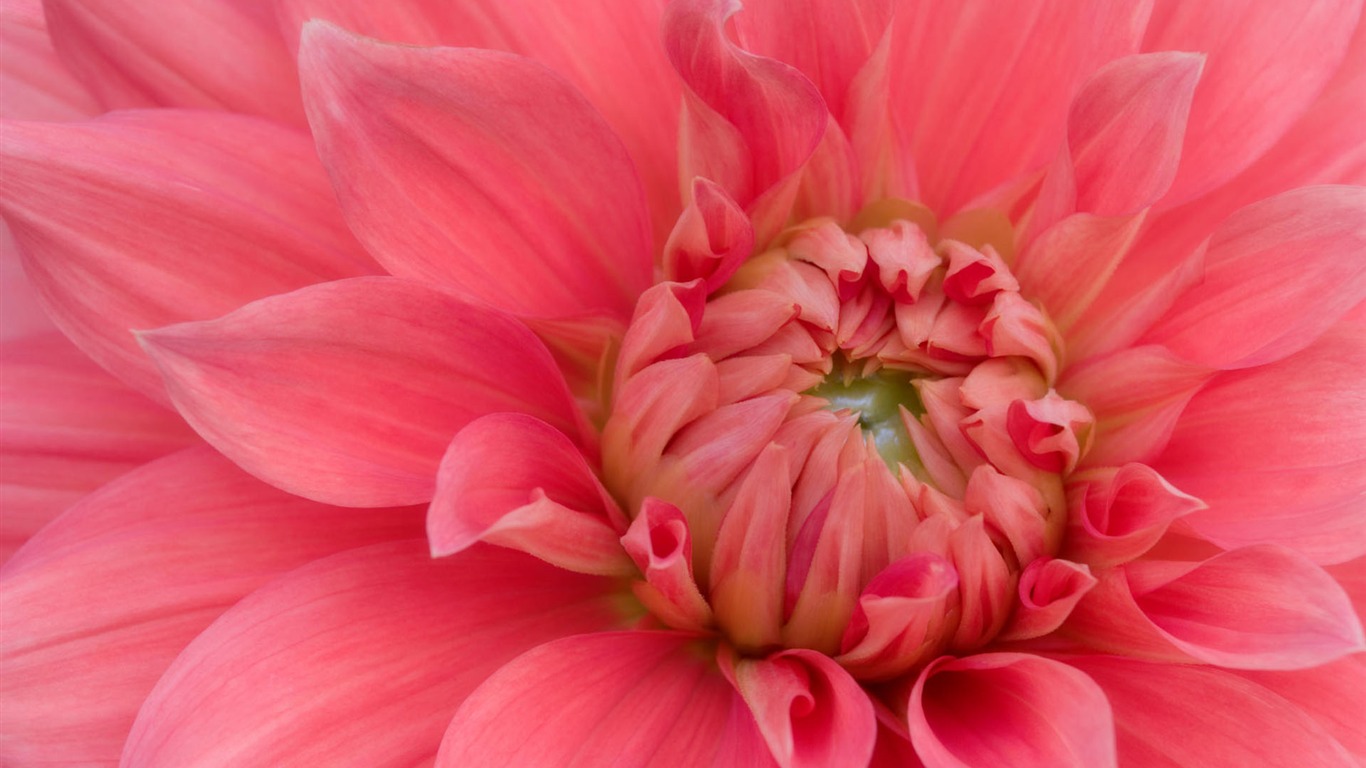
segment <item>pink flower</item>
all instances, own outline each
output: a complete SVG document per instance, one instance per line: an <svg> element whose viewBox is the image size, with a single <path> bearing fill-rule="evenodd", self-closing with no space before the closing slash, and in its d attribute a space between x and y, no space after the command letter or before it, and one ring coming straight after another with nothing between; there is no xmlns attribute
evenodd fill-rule
<svg viewBox="0 0 1366 768"><path fill-rule="evenodd" d="M233 765L1334 766L1366 762L1361 601L1366 598L1366 188L1366 98L1366 30L1359 3L974 3L786 0L569 3L288 0L266 3L47 0L0 5L5 61L0 205L26 278L5 272L2 408L6 563L0 571L0 763L15 764Z"/></svg>

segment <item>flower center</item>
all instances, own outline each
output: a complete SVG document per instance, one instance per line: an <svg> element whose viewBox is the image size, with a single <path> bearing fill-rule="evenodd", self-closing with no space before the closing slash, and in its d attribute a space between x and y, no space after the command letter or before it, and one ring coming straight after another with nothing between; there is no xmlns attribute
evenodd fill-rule
<svg viewBox="0 0 1366 768"><path fill-rule="evenodd" d="M1060 343L1044 313L1022 296L1006 262L989 243L931 238L932 224L883 214L854 232L825 219L797 225L723 281L660 284L642 297L619 352L611 411L602 433L605 480L630 511L641 534L639 597L664 625L710 632L742 653L764 653L778 647L808 647L828 654L861 680L881 680L905 673L942 652L979 647L1005 630L1017 599L1016 582L1025 567L1056 552L1065 518L1063 480L1086 449L1092 421L1088 410L1053 391ZM675 563L667 577L660 562Z"/></svg>

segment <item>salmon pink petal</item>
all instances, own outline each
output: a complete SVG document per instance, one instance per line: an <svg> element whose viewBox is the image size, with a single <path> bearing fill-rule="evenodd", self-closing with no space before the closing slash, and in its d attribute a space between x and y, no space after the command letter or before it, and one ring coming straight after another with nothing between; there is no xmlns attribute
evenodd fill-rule
<svg viewBox="0 0 1366 768"><path fill-rule="evenodd" d="M1027 294L1048 308L1050 318L1065 335L1069 332L1082 314L1097 297L1118 266L1129 253L1145 219L1145 215L1102 217L1087 213L1077 213L1063 219L1043 232L1029 244L1019 258L1016 274Z"/></svg>
<svg viewBox="0 0 1366 768"><path fill-rule="evenodd" d="M791 505L791 482L786 448L770 443L759 455L743 480L720 525L711 562L709 599L721 625L727 628L733 641L744 649L759 649L779 642L787 569L786 532Z"/></svg>
<svg viewBox="0 0 1366 768"><path fill-rule="evenodd" d="M224 114L162 110L117 113L83 123L10 123L0 133L0 207L19 244L27 272L59 327L95 360L135 388L164 401L166 396L154 367L138 347L131 330L218 316L249 301L321 281L372 273L376 268L347 232L307 137L264 120Z"/></svg>
<svg viewBox="0 0 1366 768"><path fill-rule="evenodd" d="M680 0L669 5L663 20L665 50L687 87L679 152L682 178L701 176L717 182L754 218L757 243L767 243L785 223L797 189L799 173L821 141L829 117L818 89L797 70L776 60L746 53L725 37L725 21L740 8L736 0Z"/></svg>
<svg viewBox="0 0 1366 768"><path fill-rule="evenodd" d="M1005 629L996 639L1003 641L1023 640L1042 636L1052 632L1061 626L1077 603L1097 582L1087 565L1045 557L1034 560L1021 573L1018 586L1019 604Z"/></svg>
<svg viewBox="0 0 1366 768"><path fill-rule="evenodd" d="M1320 563L1338 563L1366 554L1366 508L1360 501L1366 489L1366 401L1361 397L1362 375L1366 368L1366 334L1359 325L1344 324L1330 331L1308 349L1272 365L1220 376L1193 398L1177 424L1170 445L1155 466L1175 484L1201 498L1210 507L1184 519L1200 535L1228 548L1269 541L1292 547Z"/></svg>
<svg viewBox="0 0 1366 768"><path fill-rule="evenodd" d="M995 8L989 13L966 13L954 3L922 3L897 15L893 29L892 101L897 129L911 133L922 201L941 214L953 213L969 201L1023 172L1047 164L1064 141L1068 106L1083 81L1109 60L1137 52L1151 6L1150 2L1062 4L1033 0Z"/></svg>
<svg viewBox="0 0 1366 768"><path fill-rule="evenodd" d="M1343 21L1358 17L1361 0L1332 0L1285 9L1247 0L1223 0L1218 3L1195 6L1175 0L1157 0L1142 43L1145 51L1179 50L1208 52L1208 64L1192 106L1181 166L1167 203L1186 201L1226 181L1260 157L1306 109L1340 65L1355 25ZM1238 24L1209 23L1211 18L1238 19Z"/></svg>
<svg viewBox="0 0 1366 768"><path fill-rule="evenodd" d="M1070 558L1095 566L1110 566L1133 560L1150 550L1166 532L1174 520L1206 508L1202 500L1178 490L1153 469L1143 464L1131 463L1118 468L1104 468L1075 475L1068 486L1069 531L1064 548Z"/></svg>
<svg viewBox="0 0 1366 768"><path fill-rule="evenodd" d="M785 768L811 768L865 765L871 757L877 732L876 718L870 699L848 672L825 655L805 649L783 651L761 660L746 660L736 663L733 671L735 686L753 713L759 729L779 765Z"/></svg>
<svg viewBox="0 0 1366 768"><path fill-rule="evenodd" d="M449 558L431 560L422 541L404 541L354 549L310 564L264 586L233 607L183 651L150 693L134 724L123 757L124 764L143 766L329 765L350 764L396 768L426 763L435 757L444 730L461 701L511 657L556 637L606 628L615 620L604 579L568 573L507 549L478 547Z"/></svg>
<svg viewBox="0 0 1366 768"><path fill-rule="evenodd" d="M329 20L348 30L383 41L426 46L439 45L507 50L542 62L569 80L597 109L623 141L643 179L650 200L657 243L664 240L680 208L676 158L681 86L658 42L663 1L603 0L587 4L572 0L502 0L496 3L456 3L437 0L392 0L379 7L368 0L275 0L289 45L297 49L305 22L310 18Z"/></svg>
<svg viewBox="0 0 1366 768"><path fill-rule="evenodd" d="M1077 606L1069 626L1088 641L1105 649L1169 660L1180 660L1183 655L1207 663L1230 668L1276 670L1309 668L1366 648L1361 625L1343 588L1319 567L1290 550L1267 544L1222 553L1203 562L1134 561L1119 571L1102 571L1100 584ZM1170 653L1172 646L1182 653Z"/></svg>
<svg viewBox="0 0 1366 768"><path fill-rule="evenodd" d="M672 627L687 630L704 630L713 623L712 608L700 593L693 570L693 544L687 520L682 511L675 505L647 496L627 533L621 537L621 544L638 568L645 581L632 583L633 592L650 613Z"/></svg>
<svg viewBox="0 0 1366 768"><path fill-rule="evenodd" d="M1206 256L1204 280L1186 292L1148 334L1148 339L1164 344L1186 359L1215 367L1240 368L1272 362L1304 348L1366 296L1366 261L1358 257L1366 245L1366 188L1326 186L1291 191L1246 207L1228 219L1213 235Z"/></svg>
<svg viewBox="0 0 1366 768"><path fill-rule="evenodd" d="M1332 663L1311 669L1292 672L1273 672L1249 671L1237 673L1283 698L1308 715L1352 753L1358 762L1366 762L1366 734L1360 726L1359 718L1361 711L1363 693L1366 689L1366 655L1356 654Z"/></svg>
<svg viewBox="0 0 1366 768"><path fill-rule="evenodd" d="M625 517L571 439L539 419L522 414L502 413L477 418L458 432L443 457L436 479L436 491L428 512L427 532L433 556L441 557L459 552L480 541L521 550L558 566L582 573L630 575L636 571L618 542L626 527Z"/></svg>
<svg viewBox="0 0 1366 768"><path fill-rule="evenodd" d="M501 668L464 701L446 732L436 764L437 768L473 766L598 764L604 762L635 766L753 766L761 768L775 764L744 702L706 656L694 648L691 635L663 632L617 632L563 638L529 651Z"/></svg>
<svg viewBox="0 0 1366 768"><path fill-rule="evenodd" d="M865 587L841 640L841 652L836 661L860 679L867 680L887 679L906 672L938 650L936 640L942 634L951 603L957 600L958 577L951 563L938 555L927 552L917 552L899 559L872 578Z"/></svg>
<svg viewBox="0 0 1366 768"><path fill-rule="evenodd" d="M619 139L588 102L554 72L530 60L495 51L386 45L352 35L327 23L313 22L306 25L299 59L305 99L319 154L329 171L348 223L379 261L395 275L435 283L465 297L518 314L543 317L606 310L627 318L636 298L652 281L651 236L642 189L631 161Z"/></svg>
<svg viewBox="0 0 1366 768"><path fill-rule="evenodd" d="M173 412L128 389L78 352L67 340L54 333L0 344L0 499L0 562L35 532L72 503L109 480L151 460L199 442L187 425Z"/></svg>
<svg viewBox="0 0 1366 768"><path fill-rule="evenodd" d="M24 2L6 2L0 6L0 50L5 51L5 67L0 73L0 118L13 119L59 121L79 119L97 114L100 110L94 98L59 60L52 46L40 0Z"/></svg>
<svg viewBox="0 0 1366 768"><path fill-rule="evenodd" d="M131 0L105 0L95 3L78 0L45 0L43 4L54 46L63 61L107 109L154 106L218 109L261 115L297 124L303 124L298 82L292 59L282 40L273 8L270 3L246 3L218 0L152 5Z"/></svg>
<svg viewBox="0 0 1366 768"><path fill-rule="evenodd" d="M691 201L680 216L665 246L663 258L664 273L668 280L683 282L698 279L705 280L708 292L713 292L726 282L745 259L751 255L754 244L753 227L743 211L720 186L706 179L698 178L693 181Z"/></svg>
<svg viewBox="0 0 1366 768"><path fill-rule="evenodd" d="M23 763L115 764L141 703L182 648L234 603L267 581L315 559L357 546L420 534L420 510L351 510L324 506L285 494L250 477L205 447L166 457L115 481L82 501L37 535L0 575L0 609L5 617L0 629L0 693L7 704L0 711L6 758Z"/></svg>
<svg viewBox="0 0 1366 768"><path fill-rule="evenodd" d="M503 411L527 412L566 432L578 435L578 411L548 351L524 325L495 311L466 305L435 290L394 278L378 277L338 281L259 301L218 320L173 326L144 334L141 341L162 371L176 407L205 439L253 474L295 494L345 506L379 506L427 502L433 497L439 461L455 432L478 416Z"/></svg>
<svg viewBox="0 0 1366 768"><path fill-rule="evenodd" d="M1313 765L1325 768L1346 768L1357 764L1313 716L1286 700L1227 671L1198 666L1159 665L1115 657L1084 657L1068 659L1100 685L1113 710L1119 755L1124 764L1168 768L1210 765L1253 765L1284 768Z"/></svg>
<svg viewBox="0 0 1366 768"><path fill-rule="evenodd" d="M1099 768L1116 765L1113 718L1104 693L1086 674L1064 663L1037 656L1011 653L995 653L958 658L944 657L928 666L917 680L910 698L908 720L911 740L926 768L961 768L992 765L1049 768Z"/></svg>

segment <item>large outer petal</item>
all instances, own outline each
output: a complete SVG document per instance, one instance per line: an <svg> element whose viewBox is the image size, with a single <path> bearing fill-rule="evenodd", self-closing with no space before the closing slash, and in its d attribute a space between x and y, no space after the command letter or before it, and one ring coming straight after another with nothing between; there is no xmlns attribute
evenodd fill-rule
<svg viewBox="0 0 1366 768"><path fill-rule="evenodd" d="M898 129L913 134L913 151L924 202L941 214L951 213L972 199L1026 171L1045 164L1063 143L1068 104L1082 82L1105 62L1137 51L1151 3L1114 1L1067 3L1033 0L992 6L927 1L908 4L895 21L892 81L893 102Z"/></svg>
<svg viewBox="0 0 1366 768"><path fill-rule="evenodd" d="M619 632L565 638L532 650L503 667L465 700L447 730L437 763L438 768L483 768L487 766L675 766L685 768L710 766L761 767L773 764L752 717L737 693L688 635L662 632Z"/></svg>
<svg viewBox="0 0 1366 768"><path fill-rule="evenodd" d="M129 736L123 764L141 768L292 765L361 765L377 768L423 765L435 755L443 732L461 701L509 658L558 636L606 628L615 621L606 580L567 573L508 550L479 547L448 559L430 560L423 541L407 541L352 550L302 568L258 590L219 619L181 654L148 697Z"/></svg>
<svg viewBox="0 0 1366 768"><path fill-rule="evenodd" d="M966 768L970 766L1009 765L1024 768L1101 768L1115 765L1114 735L1110 709L1103 693L1085 674L1063 663L1041 657L1014 653L994 653L955 659L944 657L924 669L911 694L908 719L911 740L927 768Z"/></svg>
<svg viewBox="0 0 1366 768"><path fill-rule="evenodd" d="M5 343L0 349L0 511L0 563L25 540L72 503L109 480L148 461L199 441L178 415L127 388L84 357L66 340L55 333Z"/></svg>
<svg viewBox="0 0 1366 768"><path fill-rule="evenodd" d="M1147 333L1147 340L1166 345L1183 358L1212 367L1239 368L1274 362L1307 346L1366 297L1366 214L1366 187L1322 186L1291 191L1241 209L1221 225L1209 241L1203 279L1179 297L1172 309Z"/></svg>
<svg viewBox="0 0 1366 768"><path fill-rule="evenodd" d="M1361 0L1332 0L1286 5L1246 0L1188 3L1177 0L1156 0L1142 46L1148 51L1179 50L1208 52L1208 66L1192 107L1183 160L1167 202L1181 202L1228 180L1256 160L1306 109L1339 67L1360 14Z"/></svg>
<svg viewBox="0 0 1366 768"><path fill-rule="evenodd" d="M100 364L142 392L166 400L156 371L138 347L131 330L217 316L254 299L321 281L375 272L375 267L347 232L308 137L263 120L217 113L159 110L117 113L84 123L8 123L0 134L0 207L19 244L27 272L59 327Z"/></svg>
<svg viewBox="0 0 1366 768"><path fill-rule="evenodd" d="M1175 486L1202 499L1210 508L1190 515L1183 521L1202 536L1226 548L1262 543L1279 543L1296 549L1320 563L1338 563L1366 554L1366 398L1361 389L1366 376L1366 327L1344 322L1307 349L1272 365L1220 375L1189 402L1156 466Z"/></svg>
<svg viewBox="0 0 1366 768"><path fill-rule="evenodd" d="M302 123L298 84L292 60L279 34L274 14L267 3L229 0L188 0L172 3L149 3L135 0L43 0L54 46L63 60L107 109L154 106L219 109L262 115L297 124Z"/></svg>
<svg viewBox="0 0 1366 768"><path fill-rule="evenodd" d="M353 547L420 534L419 510L353 510L328 507L289 496L254 479L205 447L167 457L114 482L81 502L37 535L0 573L0 638L4 638L0 652L0 762L7 764L115 764L141 703L177 654L222 612L268 580L311 561Z"/></svg>
<svg viewBox="0 0 1366 768"><path fill-rule="evenodd" d="M489 305L525 316L562 316L597 310L613 311L625 319L652 276L650 233L642 189L625 147L589 103L553 71L527 59L495 51L384 45L348 33L330 24L317 22L306 25L299 59L310 123L349 224L378 260L396 275L428 281Z"/></svg>
<svg viewBox="0 0 1366 768"><path fill-rule="evenodd" d="M78 119L94 115L100 111L96 101L59 61L48 36L41 0L5 0L0 5L0 50L4 51L4 66L0 73L0 117L8 119L49 120L54 121Z"/></svg>
<svg viewBox="0 0 1366 768"><path fill-rule="evenodd" d="M1119 754L1125 765L1140 765L1146 768L1189 768L1193 766L1265 766L1269 768L1337 768L1357 765L1338 742L1315 720L1293 703L1224 670L1196 666L1152 664L1115 657L1068 658L1101 686L1113 709Z"/></svg>
<svg viewBox="0 0 1366 768"><path fill-rule="evenodd" d="M680 87L657 41L664 0L598 0L589 4L574 0L502 0L496 3L448 2L441 0L392 0L379 5L369 0L275 0L288 43L297 49L303 24L310 18L330 20L347 29L380 40L426 46L441 45L508 50L540 61L564 76L590 100L624 142L643 179L649 197L657 242L662 242L679 211L676 152Z"/></svg>
<svg viewBox="0 0 1366 768"><path fill-rule="evenodd" d="M569 434L578 435L578 411L547 349L524 325L496 311L467 305L433 289L389 276L338 281L255 302L221 319L169 327L142 335L143 343L164 374L173 402L202 436L251 473L296 494L345 506L382 506L430 501L438 464L452 436L469 421L487 413L510 411L530 413Z"/></svg>

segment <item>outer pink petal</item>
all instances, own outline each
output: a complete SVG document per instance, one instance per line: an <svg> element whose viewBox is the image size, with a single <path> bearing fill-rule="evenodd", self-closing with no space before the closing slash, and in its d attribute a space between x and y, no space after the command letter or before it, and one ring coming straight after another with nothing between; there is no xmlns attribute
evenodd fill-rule
<svg viewBox="0 0 1366 768"><path fill-rule="evenodd" d="M141 704L177 653L227 608L271 578L318 558L355 546L413 535L421 530L418 510L360 511L326 507L285 494L246 475L209 449L196 449L170 456L117 480L78 504L35 537L3 572L0 604L3 650L0 654L0 735L6 760L24 764L115 764Z"/></svg>
<svg viewBox="0 0 1366 768"><path fill-rule="evenodd" d="M555 637L607 627L614 622L605 580L568 573L509 550L479 547L448 559L431 561L422 541L410 541L355 549L299 569L271 583L242 601L185 649L147 698L129 737L122 764L151 768L162 766L322 765L411 766L432 761L451 716L463 699L509 658Z"/></svg>
<svg viewBox="0 0 1366 768"><path fill-rule="evenodd" d="M143 334L143 343L165 377L173 401L198 433L248 471L295 494L349 506L381 506L430 501L439 462L452 436L471 419L495 411L527 412L566 432L577 434L577 409L547 350L523 324L492 310L472 307L434 290L394 278L359 278L329 283L255 302L219 320L174 326Z"/></svg>
<svg viewBox="0 0 1366 768"><path fill-rule="evenodd" d="M920 2L898 14L893 35L892 101L899 130L911 133L923 201L942 215L951 213L975 197L1051 159L1063 142L1068 106L1081 83L1107 61L1136 52L1150 8L1150 2L1055 3L1037 0L1010 3L986 12L967 12L955 3Z"/></svg>
<svg viewBox="0 0 1366 768"><path fill-rule="evenodd" d="M1304 351L1269 366L1222 375L1190 401L1156 467L1179 487L1202 499L1210 507L1184 519L1202 536L1228 548L1264 542L1279 543L1296 549L1320 563L1338 563L1366 554L1366 429L1366 401L1362 396L1362 382L1366 375L1366 333L1360 325L1343 323Z"/></svg>
<svg viewBox="0 0 1366 768"><path fill-rule="evenodd" d="M267 3L212 0L165 4L144 3L137 0L43 0L54 46L62 59L107 109L153 106L219 109L262 115L293 123L302 123L298 84L291 58L281 39L272 8Z"/></svg>
<svg viewBox="0 0 1366 768"><path fill-rule="evenodd" d="M757 57L738 48L725 35L725 22L740 6L735 0L680 0L669 5L663 22L665 50L687 87L680 150L681 177L703 176L721 185L754 218L757 243L766 244L785 223L796 192L799 172L818 146L830 117L817 88L797 70L773 59Z"/></svg>
<svg viewBox="0 0 1366 768"><path fill-rule="evenodd" d="M139 390L164 400L165 395L151 362L143 355L130 331L219 315L248 301L323 280L372 272L375 268L346 231L307 137L262 120L221 114L162 110L119 113L81 124L8 123L0 134L0 206L21 248L27 271L59 327L96 361Z"/></svg>
<svg viewBox="0 0 1366 768"><path fill-rule="evenodd" d="M623 632L570 637L541 646L507 664L464 701L447 730L437 762L438 768L526 765L625 766L768 766L774 763L745 704L688 635L658 632Z"/></svg>
<svg viewBox="0 0 1366 768"><path fill-rule="evenodd" d="M1229 179L1256 160L1302 114L1340 65L1361 9L1361 0L1331 0L1285 7L1244 0L1191 4L1173 0L1157 1L1142 45L1147 51L1179 50L1208 52L1208 66L1192 108L1180 172L1167 198L1169 202L1185 201Z"/></svg>
<svg viewBox="0 0 1366 768"><path fill-rule="evenodd" d="M433 556L444 556L466 549L480 540L517 549L569 570L607 575L635 575L636 569L619 542L626 529L626 518L596 476L574 441L543 421L523 414L501 413L478 418L460 430L442 458L436 481L436 491L427 517L427 532Z"/></svg>
<svg viewBox="0 0 1366 768"><path fill-rule="evenodd" d="M306 26L299 61L310 123L349 224L378 260L396 275L433 282L464 296L525 316L560 316L605 309L624 318L652 278L650 231L642 190L628 154L611 129L575 89L551 71L527 59L492 51L382 45L317 21Z"/></svg>
<svg viewBox="0 0 1366 768"><path fill-rule="evenodd" d="M1101 686L1113 709L1120 757L1124 764L1158 768L1188 768L1192 766L1235 766L1250 765L1284 768L1307 766L1329 768L1355 766L1343 747L1315 720L1295 704L1226 671L1197 666L1160 665L1112 657L1069 658L1069 663L1085 671Z"/></svg>
<svg viewBox="0 0 1366 768"><path fill-rule="evenodd" d="M944 657L928 666L917 681L910 697L908 719L911 740L926 768L961 768L994 765L1093 768L1115 765L1114 729L1109 705L1100 688L1086 675L1067 664L1036 656L1011 653L993 653L957 659Z"/></svg>
<svg viewBox="0 0 1366 768"><path fill-rule="evenodd" d="M1366 260L1359 257L1366 245L1366 188L1331 186L1300 189L1246 207L1227 220L1213 235L1207 252L1204 280L1181 296L1172 310L1149 331L1147 339L1164 344L1186 359L1216 367L1237 368L1269 363L1304 348L1353 307L1366 298Z"/></svg>
<svg viewBox="0 0 1366 768"><path fill-rule="evenodd" d="M673 225L679 208L676 150L681 87L657 41L664 0L601 0L587 4L573 0L502 0L496 3L444 2L440 0L393 0L378 6L369 0L275 0L290 46L297 48L304 23L310 18L330 20L349 30L384 41L414 44L502 49L541 61L569 80L593 104L622 139L644 181L652 211L657 244Z"/></svg>
<svg viewBox="0 0 1366 768"><path fill-rule="evenodd" d="M1101 583L1080 602L1064 629L1081 640L1107 650L1177 661L1196 660L1229 668L1277 670L1309 668L1366 648L1361 625L1345 592L1328 574L1295 552L1268 544L1222 553L1202 562L1136 561L1121 569L1100 572Z"/></svg>
<svg viewBox="0 0 1366 768"><path fill-rule="evenodd" d="M1366 654L1356 654L1335 662L1311 669L1292 672L1245 672L1237 673L1280 696L1305 713L1349 750L1358 762L1366 763L1366 731L1361 728L1360 716L1366 711Z"/></svg>
<svg viewBox="0 0 1366 768"><path fill-rule="evenodd" d="M824 654L804 649L781 651L763 660L745 660L737 663L733 671L735 686L753 713L760 731L778 763L785 768L810 768L865 765L871 757L877 734L877 723L870 697L845 670Z"/></svg>
<svg viewBox="0 0 1366 768"><path fill-rule="evenodd" d="M0 345L0 511L0 563L25 540L73 502L113 478L151 460L199 441L176 414L129 390L83 356L63 338L53 333Z"/></svg>
<svg viewBox="0 0 1366 768"><path fill-rule="evenodd" d="M20 119L56 121L78 119L94 115L100 111L94 99L57 58L48 35L41 0L5 0L0 6L0 50L4 51L4 68L0 72L0 117L7 119Z"/></svg>

